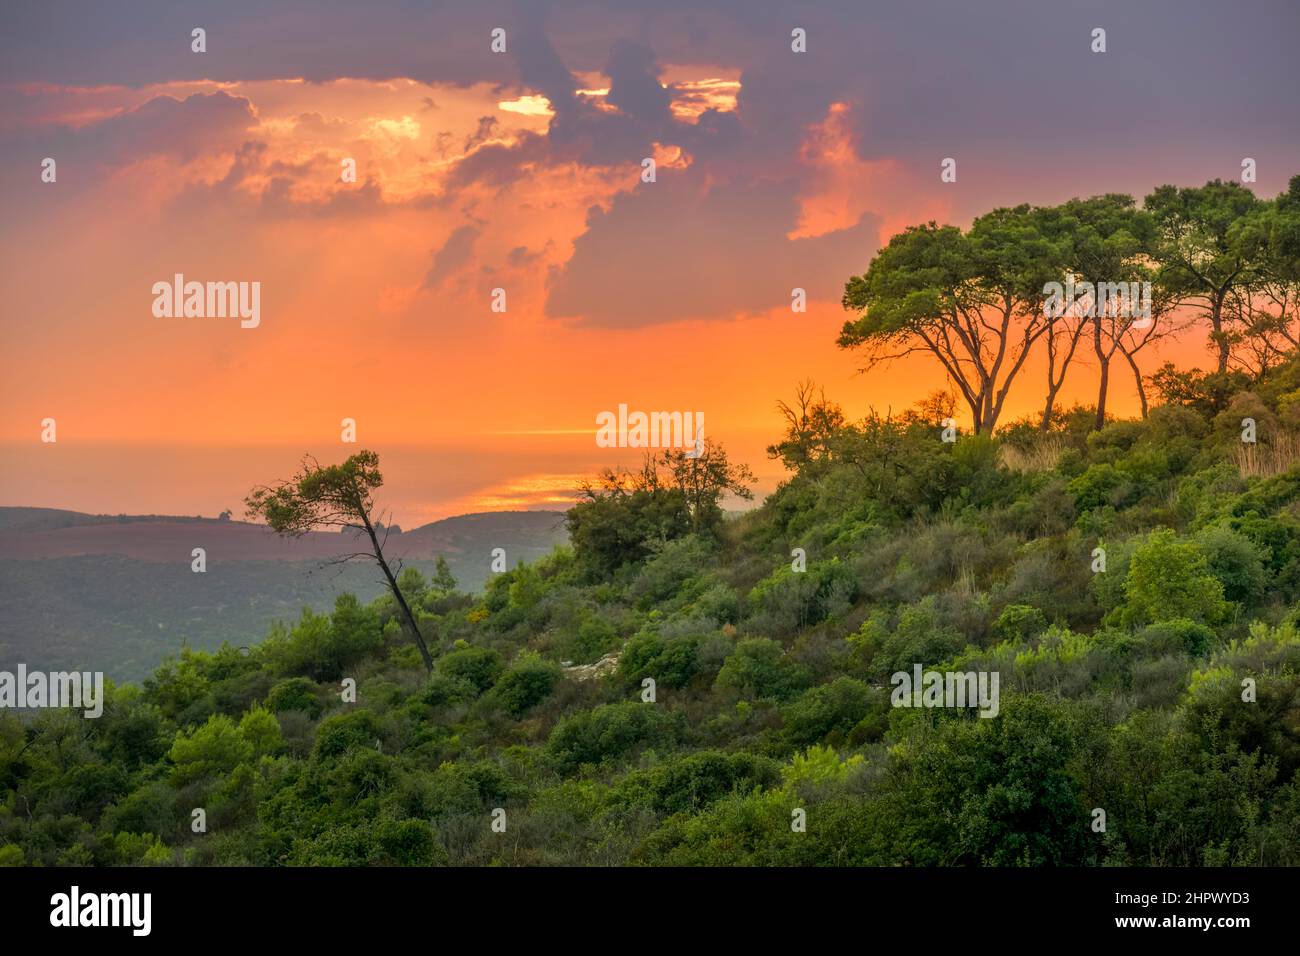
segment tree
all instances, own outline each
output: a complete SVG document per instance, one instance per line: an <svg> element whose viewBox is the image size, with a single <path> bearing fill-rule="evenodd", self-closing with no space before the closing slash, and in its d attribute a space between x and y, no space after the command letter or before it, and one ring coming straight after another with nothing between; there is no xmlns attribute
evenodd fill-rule
<svg viewBox="0 0 1300 956"><path fill-rule="evenodd" d="M249 517L261 518L279 535L300 536L321 527L361 528L370 542L370 550L339 556L338 563L365 557L376 562L399 609L402 621L417 646L427 670L433 671L433 659L395 575L384 555L374 519L375 509L372 492L383 485L377 453L362 450L339 465L321 466L313 457L304 458L300 472L291 479L272 486L255 487L245 501Z"/></svg>
<svg viewBox="0 0 1300 956"><path fill-rule="evenodd" d="M1143 375L1137 360L1138 354L1150 344L1175 335L1185 327L1185 323L1173 321L1172 314L1173 300L1157 286L1151 305L1151 322L1143 327L1140 323L1130 322L1120 329L1117 347L1133 373L1142 418L1147 418L1151 409L1145 385L1149 377Z"/></svg>
<svg viewBox="0 0 1300 956"><path fill-rule="evenodd" d="M1290 351L1300 346L1300 174L1291 179L1288 190L1271 202L1261 204L1236 224L1230 238L1252 265L1248 279L1233 289L1225 304L1235 328L1228 338L1236 364L1250 373L1255 380L1261 379L1273 368L1285 360Z"/></svg>
<svg viewBox="0 0 1300 956"><path fill-rule="evenodd" d="M428 586L420 570L416 567L405 567L398 576L398 586L409 601L418 603L427 590Z"/></svg>
<svg viewBox="0 0 1300 956"><path fill-rule="evenodd" d="M655 542L672 540L690 533L690 517L683 493L660 487L655 471L643 469L640 473L617 472L612 469L603 470L596 483L585 483L580 492L581 498L566 514L565 523L577 562L593 578L604 579L626 566L640 563L652 553Z"/></svg>
<svg viewBox="0 0 1300 956"><path fill-rule="evenodd" d="M692 530L697 533L714 531L722 519L721 502L725 495L732 494L744 500L752 500L753 493L749 485L757 481L748 466L731 464L725 451L720 444L707 439L690 452L680 449L670 449L663 452L658 461L667 471L669 488L681 491L691 516Z"/></svg>
<svg viewBox="0 0 1300 956"><path fill-rule="evenodd" d="M893 237L870 264L866 274L848 280L842 302L845 309L863 312L857 319L846 322L837 343L843 348L865 347L869 368L918 352L929 352L938 360L970 409L975 433L992 434L1008 392L1036 342L1050 330L1042 307L1044 283L1053 280L1054 251L1027 204L1010 209L997 209L976 220L966 235L954 226L916 225Z"/></svg>
<svg viewBox="0 0 1300 956"><path fill-rule="evenodd" d="M1210 339L1217 350L1217 372L1227 371L1231 349L1231 337L1225 325L1225 305L1233 293L1252 282L1251 264L1236 225L1259 207L1260 201L1240 184L1215 180L1202 187L1178 188L1169 184L1158 188L1144 200L1145 209L1152 216L1156 229L1156 258L1159 263L1159 281L1183 302L1198 305L1211 328Z"/></svg>
<svg viewBox="0 0 1300 956"><path fill-rule="evenodd" d="M1045 432L1049 430L1053 421L1056 399L1063 385L1079 344L1089 327L1088 318L1076 309L1049 309L1044 302L1044 317L1047 327L1043 335L1047 353L1046 374L1047 389L1043 409L1039 422L1039 430ZM1071 265L1061 243L1070 239L1075 224L1067 219L1061 207L1040 207L1033 211L1040 230L1057 241L1055 269L1056 274L1050 281L1061 282L1068 278Z"/></svg>
<svg viewBox="0 0 1300 956"><path fill-rule="evenodd" d="M446 595L455 592L458 586L458 582L453 575L445 558L439 554L436 564L434 577L431 582L432 589Z"/></svg>
<svg viewBox="0 0 1300 956"><path fill-rule="evenodd" d="M1249 387L1249 380L1243 372L1205 373L1197 368L1180 370L1170 362L1166 363L1146 378L1165 404L1179 405L1196 410L1206 417L1212 417L1224 411L1229 405L1235 395Z"/></svg>
<svg viewBox="0 0 1300 956"><path fill-rule="evenodd" d="M937 424L933 416L950 417L953 404L933 396L917 411L909 410L896 417L891 413L882 416L873 409L860 422L848 425L837 432L832 447L835 461L851 467L862 481L874 507L903 516L925 511L939 503L952 489L952 458L948 453L954 446L933 440Z"/></svg>
<svg viewBox="0 0 1300 956"><path fill-rule="evenodd" d="M627 565L639 563L652 554L659 543L674 540L691 533L713 533L722 520L721 500L727 493L750 500L753 491L747 486L755 480L747 466L731 464L722 446L707 439L690 452L675 448L656 454L647 452L638 471L604 469L595 482L583 484L580 501L566 514L566 525L576 558L592 577L605 578Z"/></svg>
<svg viewBox="0 0 1300 956"><path fill-rule="evenodd" d="M1212 624L1222 619L1226 612L1223 584L1211 573L1205 553L1193 542L1179 541L1170 529L1160 529L1152 532L1133 554L1124 586L1126 605L1122 613L1123 623L1138 624L1184 619Z"/></svg>
<svg viewBox="0 0 1300 956"><path fill-rule="evenodd" d="M1154 239L1154 224L1146 213L1136 209L1133 197L1121 194L1108 194L1083 200L1073 199L1051 210L1040 211L1045 231L1056 241L1057 267L1087 290L1075 308L1075 318L1082 318L1085 333L1091 340L1099 371L1095 428L1104 427L1112 358L1120 350L1136 370L1134 354L1146 345L1156 326L1157 305L1153 297L1151 317L1139 315L1133 295L1115 297L1110 293L1116 289L1132 290L1132 283L1151 282L1150 254ZM1146 337L1137 333L1147 329Z"/></svg>
<svg viewBox="0 0 1300 956"><path fill-rule="evenodd" d="M206 723L189 734L178 734L168 755L173 765L172 778L179 786L201 778L229 774L239 764L252 758L256 746L244 737L239 726L226 714L215 714Z"/></svg>
<svg viewBox="0 0 1300 956"><path fill-rule="evenodd" d="M787 428L784 438L766 449L769 458L780 458L788 470L801 471L831 459L833 442L836 435L845 425L844 414L839 405L827 400L824 389L818 388L812 380L797 384L793 406L778 400L777 407L785 420Z"/></svg>
<svg viewBox="0 0 1300 956"><path fill-rule="evenodd" d="M278 621L261 647L265 659L278 674L308 676L316 680L337 680L352 666L377 652L383 643L383 632L379 617L374 608L361 605L355 596L345 592L336 597L333 614L315 614L305 607L298 622L289 629ZM404 570L398 583L405 595L411 593Z"/></svg>
<svg viewBox="0 0 1300 956"><path fill-rule="evenodd" d="M1051 428L1057 395L1063 386L1070 365L1075 356L1077 348L1088 326L1087 319L1079 316L1047 314L1046 319L1048 327L1043 336L1046 345L1047 357L1046 373L1047 387L1043 410L1039 424L1039 431L1046 432Z"/></svg>

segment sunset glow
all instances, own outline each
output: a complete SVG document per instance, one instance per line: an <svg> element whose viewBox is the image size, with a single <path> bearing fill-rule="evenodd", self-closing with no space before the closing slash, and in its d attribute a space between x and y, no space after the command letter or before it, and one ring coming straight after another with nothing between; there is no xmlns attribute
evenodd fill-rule
<svg viewBox="0 0 1300 956"><path fill-rule="evenodd" d="M939 157L887 117L891 91L867 58L858 87L813 76L789 89L774 81L768 54L740 46L659 47L609 36L581 52L550 51L546 71L489 59L456 77L380 76L338 60L326 76L301 59L252 74L217 58L155 68L145 83L5 72L3 133L17 159L4 172L7 315L0 428L8 459L0 494L9 503L132 511L148 509L159 464L142 451L127 468L104 472L108 450L136 447L298 447L340 457L339 421L356 419L360 444L474 448L455 465L470 488L427 486L392 504L400 517L508 507L564 507L564 487L584 466L616 463L576 444L551 449L546 471L503 472L488 464L529 436L580 434L617 403L705 409L713 437L742 448L768 491L782 474L761 452L779 427L774 403L811 376L852 413L907 406L945 384L936 366L919 355L860 377L860 358L835 347L843 285L895 231L931 219L962 224L996 204L1150 188L1149 175L1112 150L1076 164L1027 128L966 142L957 189L938 181ZM149 287L178 272L200 281L260 281L263 319L255 330L224 319L153 318ZM259 475L203 473L174 495L189 513L225 506ZM1156 139L1144 147L1168 179L1197 181L1220 172L1217 157ZM1280 189L1294 142L1281 138L1261 171L1260 194ZM88 471L54 482L41 456L73 452L88 456ZM1041 372L1028 366L1010 400L1013 415L1030 411ZM58 155L59 184L45 188L31 171L42 156ZM39 422L50 415L60 423L57 453L36 444ZM1065 400L1088 401L1094 384L1082 374L1067 386ZM1191 334L1169 352L1196 361L1205 342ZM1112 400L1117 413L1134 409L1132 384L1121 381ZM808 312L791 314L790 289L807 289ZM492 289L508 291L507 313L489 310ZM657 162L657 182L641 182L642 157ZM340 177L351 160L356 182Z"/></svg>

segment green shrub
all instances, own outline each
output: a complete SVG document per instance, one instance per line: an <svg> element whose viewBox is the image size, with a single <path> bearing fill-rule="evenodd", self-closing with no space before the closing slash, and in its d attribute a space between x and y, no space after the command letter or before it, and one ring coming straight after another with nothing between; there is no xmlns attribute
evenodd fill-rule
<svg viewBox="0 0 1300 956"><path fill-rule="evenodd" d="M360 748L373 749L381 734L380 726L375 716L369 710L358 710L333 716L323 721L317 730L315 754L318 758L333 758L341 756L353 749Z"/></svg>
<svg viewBox="0 0 1300 956"><path fill-rule="evenodd" d="M806 668L788 661L780 644L768 638L752 638L738 642L734 652L723 665L716 679L716 686L732 689L751 699L767 698L786 699L808 685L811 677Z"/></svg>
<svg viewBox="0 0 1300 956"><path fill-rule="evenodd" d="M501 676L487 698L491 705L517 718L549 696L561 675L560 667L552 662L544 661L536 653L523 653Z"/></svg>
<svg viewBox="0 0 1300 956"><path fill-rule="evenodd" d="M867 684L849 677L840 677L830 683L809 689L782 710L786 738L791 745L801 748L821 742L832 733L847 734L871 711L873 692Z"/></svg>
<svg viewBox="0 0 1300 956"><path fill-rule="evenodd" d="M492 687L505 669L500 653L493 649L482 647L465 647L450 652L438 659L435 666L438 674L444 677L467 682L480 694Z"/></svg>
<svg viewBox="0 0 1300 956"><path fill-rule="evenodd" d="M684 688L698 670L699 638L686 636L665 640L656 634L639 634L628 641L619 657L618 670L619 676L628 685L639 686L645 677L653 678L657 685L672 688Z"/></svg>
<svg viewBox="0 0 1300 956"><path fill-rule="evenodd" d="M295 677L280 681L273 686L267 700L267 708L275 713L290 711L300 711L315 719L319 717L323 711L323 705L319 697L317 684L305 677Z"/></svg>
<svg viewBox="0 0 1300 956"><path fill-rule="evenodd" d="M584 764L595 764L625 756L640 746L652 742L670 746L676 734L675 719L656 705L632 702L600 705L591 711L583 711L563 720L552 730L546 746L547 754L562 772L571 772Z"/></svg>

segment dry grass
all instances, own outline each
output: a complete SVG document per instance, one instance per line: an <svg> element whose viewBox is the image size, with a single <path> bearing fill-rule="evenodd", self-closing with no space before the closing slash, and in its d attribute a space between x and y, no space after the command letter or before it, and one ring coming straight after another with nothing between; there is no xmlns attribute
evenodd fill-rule
<svg viewBox="0 0 1300 956"><path fill-rule="evenodd" d="M1234 448L1233 459L1242 477L1268 477L1285 473L1289 471L1300 462L1300 434L1289 432L1281 432L1271 438L1269 444L1255 443L1248 444L1243 443Z"/></svg>
<svg viewBox="0 0 1300 956"><path fill-rule="evenodd" d="M978 592L976 579L974 571L969 565L963 564L960 568L953 588L956 593L967 598L973 598Z"/></svg>
<svg viewBox="0 0 1300 956"><path fill-rule="evenodd" d="M1066 441L1060 435L1045 435L1035 440L1033 444L1027 447L1008 444L1001 445L999 449L1001 463L1010 470L1018 472L1030 472L1051 470L1056 467L1066 447Z"/></svg>

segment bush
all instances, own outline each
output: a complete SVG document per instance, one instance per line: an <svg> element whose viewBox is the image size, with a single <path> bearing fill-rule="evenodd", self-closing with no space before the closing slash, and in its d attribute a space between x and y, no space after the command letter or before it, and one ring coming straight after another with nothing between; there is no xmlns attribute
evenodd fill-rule
<svg viewBox="0 0 1300 956"><path fill-rule="evenodd" d="M832 733L847 734L871 711L873 692L867 684L849 677L841 677L828 684L811 688L783 709L786 739L793 746L803 748L821 742Z"/></svg>
<svg viewBox="0 0 1300 956"><path fill-rule="evenodd" d="M798 630L843 613L858 596L858 580L852 568L836 559L814 564L805 571L799 572L784 564L774 573L756 585L749 595L749 602L756 616L755 628L780 636L793 634Z"/></svg>
<svg viewBox="0 0 1300 956"><path fill-rule="evenodd" d="M536 653L523 653L500 678L488 696L491 704L513 717L518 718L548 696L561 676L559 665L542 660Z"/></svg>
<svg viewBox="0 0 1300 956"><path fill-rule="evenodd" d="M1048 622L1042 611L1035 607L1021 604L1014 604L1004 607L993 627L994 633L998 640L1003 642L1020 643L1045 631L1048 626Z"/></svg>
<svg viewBox="0 0 1300 956"><path fill-rule="evenodd" d="M891 631L888 625L888 615L880 611L872 615L849 640L869 662L873 674L883 677L898 671L910 671L914 664L932 665L951 658L968 644L965 635L949 622L942 620L937 599L929 595L917 605L903 608L899 613L897 622Z"/></svg>
<svg viewBox="0 0 1300 956"><path fill-rule="evenodd" d="M1152 654L1173 653L1199 657L1205 654L1215 643L1216 637L1214 630L1200 622L1184 619L1172 619L1149 625L1141 629L1136 636L1139 642Z"/></svg>
<svg viewBox="0 0 1300 956"><path fill-rule="evenodd" d="M747 753L728 754L715 751L705 751L682 756L673 756L664 763L649 770L629 773L616 787L616 799L632 806L645 801L656 814L663 816L679 813L697 813L716 801L732 794L748 794L756 788L772 786L780 781L779 764L767 758Z"/></svg>
<svg viewBox="0 0 1300 956"><path fill-rule="evenodd" d="M566 525L577 563L591 581L607 579L625 567L641 563L652 554L656 542L673 540L687 535L691 527L691 515L682 491L661 489L656 491L638 490L629 493L598 496L575 505L566 513Z"/></svg>
<svg viewBox="0 0 1300 956"><path fill-rule="evenodd" d="M321 715L323 707L318 695L318 687L313 681L302 677L294 677L279 682L272 687L267 699L267 707L274 713L282 713L288 711L300 711L315 719Z"/></svg>
<svg viewBox="0 0 1300 956"><path fill-rule="evenodd" d="M339 679L347 668L368 657L374 656L383 646L384 638L378 615L373 607L361 605L353 594L339 594L332 615L316 615L306 608L298 622L290 631L278 626L262 645L262 651L274 669L281 674L306 676L318 681L331 681Z"/></svg>
<svg viewBox="0 0 1300 956"><path fill-rule="evenodd" d="M636 747L652 741L670 744L676 735L674 718L653 704L622 702L600 706L590 711L583 711L563 720L552 730L546 746L547 754L562 772L571 772L584 764L596 764L626 755Z"/></svg>
<svg viewBox="0 0 1300 956"><path fill-rule="evenodd" d="M1187 619L1207 623L1222 621L1227 611L1222 583L1210 573L1206 556L1194 543L1178 540L1171 530L1161 529L1151 533L1135 550L1130 561L1124 586L1126 603L1122 609L1122 620L1127 624L1138 624L1176 619Z"/></svg>
<svg viewBox="0 0 1300 956"><path fill-rule="evenodd" d="M422 821L413 819L397 820L385 819L377 821L331 827L315 837L296 839L286 862L293 866L426 866L446 863L446 854L428 825Z"/></svg>
<svg viewBox="0 0 1300 956"><path fill-rule="evenodd" d="M619 634L612 624L598 616L589 614L583 616L575 634L563 643L561 652L565 659L581 664L592 663L619 645Z"/></svg>
<svg viewBox="0 0 1300 956"><path fill-rule="evenodd" d="M436 667L437 673L444 677L466 682L475 689L476 694L481 694L494 685L505 668L500 653L493 649L481 647L465 647L450 652L437 660Z"/></svg>
<svg viewBox="0 0 1300 956"><path fill-rule="evenodd" d="M283 745L280 726L276 719L268 709L256 707L247 711L242 717L238 727L240 736L251 746L254 756L271 755L278 753Z"/></svg>
<svg viewBox="0 0 1300 956"><path fill-rule="evenodd" d="M322 722L317 731L315 754L318 758L332 758L342 756L352 749L361 748L373 749L380 736L380 726L374 715L365 709L333 716Z"/></svg>
<svg viewBox="0 0 1300 956"><path fill-rule="evenodd" d="M810 679L807 669L786 660L781 645L769 638L754 638L739 641L734 652L723 665L716 679L716 686L735 690L743 696L753 699L764 698L786 699L807 685Z"/></svg>
<svg viewBox="0 0 1300 956"><path fill-rule="evenodd" d="M180 784L230 773L237 766L253 757L254 747L241 733L239 728L227 715L219 714L210 718L205 724L188 735L178 734L168 755L173 765L172 776L175 783Z"/></svg>
<svg viewBox="0 0 1300 956"><path fill-rule="evenodd" d="M665 640L655 634L639 634L626 644L619 658L618 669L619 676L630 686L639 686L645 677L653 678L657 685L677 689L685 687L698 668L699 639L694 637L684 636Z"/></svg>
<svg viewBox="0 0 1300 956"><path fill-rule="evenodd" d="M1069 482L1067 489L1074 498L1076 508L1081 512L1087 511L1116 503L1116 493L1125 480L1111 463L1091 464L1083 474Z"/></svg>
<svg viewBox="0 0 1300 956"><path fill-rule="evenodd" d="M1245 536L1225 526L1214 526L1201 532L1197 539L1197 543L1205 555L1210 573L1220 581L1226 600L1253 606L1263 595L1269 583L1269 577L1264 565L1266 553Z"/></svg>
<svg viewBox="0 0 1300 956"><path fill-rule="evenodd" d="M429 706L436 707L472 700L479 696L479 689L467 680L435 672L427 681L421 700Z"/></svg>
<svg viewBox="0 0 1300 956"><path fill-rule="evenodd" d="M657 545L629 588L629 595L639 607L649 607L660 602L688 599L692 596L686 592L699 586L702 574L708 567L714 549L709 541L696 535L689 535L683 538Z"/></svg>

